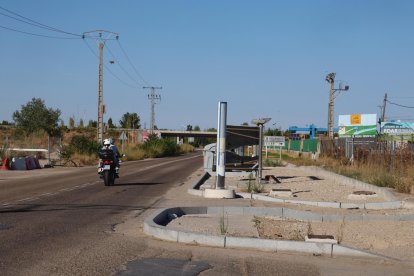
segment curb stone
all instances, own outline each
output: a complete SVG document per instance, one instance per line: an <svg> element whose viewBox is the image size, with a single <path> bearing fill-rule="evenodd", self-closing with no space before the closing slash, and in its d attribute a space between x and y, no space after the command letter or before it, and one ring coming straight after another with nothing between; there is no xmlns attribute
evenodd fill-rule
<svg viewBox="0 0 414 276"><path fill-rule="evenodd" d="M353 256L392 259L388 257L341 245L325 243L298 241L276 240L272 240L256 238L238 237L230 237L206 234L187 231L179 231L166 228L166 225L175 217L192 214L217 214L217 212L222 212L223 208L213 207L177 207L158 210L144 220L144 233L164 240L185 243L193 243L216 247L231 248L241 247L246 248L270 251L291 251L325 255L332 256ZM285 218L290 214L294 214L291 209L286 208L244 207L225 208L227 213L242 214L248 213L257 215L270 214L268 213L277 214L282 213ZM308 221L319 216L322 220L322 215L310 212L301 212L299 217L304 217L309 214ZM343 219L348 216L343 216L331 217L332 220L336 219ZM371 219L382 219L374 215ZM414 217L407 217L407 219L414 219ZM367 215L362 219L366 219Z"/></svg>

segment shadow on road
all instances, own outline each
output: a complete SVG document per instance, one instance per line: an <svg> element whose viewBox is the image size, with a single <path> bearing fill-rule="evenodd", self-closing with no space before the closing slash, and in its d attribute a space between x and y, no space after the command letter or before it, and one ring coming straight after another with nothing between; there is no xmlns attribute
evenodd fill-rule
<svg viewBox="0 0 414 276"><path fill-rule="evenodd" d="M137 183L115 183L114 187L119 186L150 186L164 184L163 182L139 182Z"/></svg>

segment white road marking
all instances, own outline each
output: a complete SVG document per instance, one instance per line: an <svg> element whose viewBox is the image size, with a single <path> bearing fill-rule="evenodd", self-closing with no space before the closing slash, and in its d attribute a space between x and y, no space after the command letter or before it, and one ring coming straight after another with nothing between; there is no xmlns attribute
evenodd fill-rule
<svg viewBox="0 0 414 276"><path fill-rule="evenodd" d="M17 202L32 201L40 198L35 198L29 197L31 198L28 198L17 200Z"/></svg>
<svg viewBox="0 0 414 276"><path fill-rule="evenodd" d="M97 180L93 182L89 182L77 185L70 188L65 188L61 189L56 192L50 192L44 193L40 195L37 197L31 197L18 200L15 201L17 202L24 202L36 200L40 199L41 197L45 197L57 195L64 192L72 191L78 189L80 189L100 183L102 183L102 180ZM193 156L191 157L185 158L177 160L173 160L150 166L142 169L136 170L132 173L140 172L148 170L159 167L161 166L179 162L186 160L197 158L200 156ZM12 203L3 203L2 206L5 207L9 207L13 205ZM141 160L139 161L143 161L145 160ZM144 161L148 161L150 160L146 160Z"/></svg>

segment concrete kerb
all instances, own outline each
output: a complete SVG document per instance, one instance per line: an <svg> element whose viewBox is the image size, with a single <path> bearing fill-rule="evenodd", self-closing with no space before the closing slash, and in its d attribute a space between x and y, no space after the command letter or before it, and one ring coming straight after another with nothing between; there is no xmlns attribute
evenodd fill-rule
<svg viewBox="0 0 414 276"><path fill-rule="evenodd" d="M209 172L205 172L192 186L187 192L192 195L199 196L203 197L204 195L204 191L200 190L200 186L208 179L212 176L210 174Z"/></svg>
<svg viewBox="0 0 414 276"><path fill-rule="evenodd" d="M144 232L147 234L163 240L193 244L197 244L209 246L229 248L246 248L270 251L291 251L325 255L332 256L342 255L351 256L389 258L361 250L340 245L327 243L296 241L272 240L256 238L240 237L232 237L212 235L187 231L179 231L166 228L166 225L175 218L183 215L196 214L247 214L261 216L275 216L285 218L291 218L310 221L316 220L316 221L365 220L383 220L385 216L371 215L358 216L337 215L325 216L307 211L298 211L287 208L245 207L177 207L159 210L155 212L144 221ZM391 215L386 217L387 219L398 220L414 220L414 216Z"/></svg>
<svg viewBox="0 0 414 276"><path fill-rule="evenodd" d="M384 202L370 203L356 203L334 202L327 202L305 201L285 199L270 197L265 195L246 193L236 193L236 197L241 197L247 199L251 199L271 202L282 203L297 204L327 208L353 209L353 208L379 210L386 209L399 209L405 206L412 206L402 201L394 200L397 198L391 193L383 188L362 182L343 176L332 173L316 167L300 167L313 173L314 172L333 178L340 178L341 181L360 189L371 190L383 196L388 201ZM188 189L188 193L197 196L204 197L204 191L199 190L200 186L212 176L206 171L191 188L192 189Z"/></svg>

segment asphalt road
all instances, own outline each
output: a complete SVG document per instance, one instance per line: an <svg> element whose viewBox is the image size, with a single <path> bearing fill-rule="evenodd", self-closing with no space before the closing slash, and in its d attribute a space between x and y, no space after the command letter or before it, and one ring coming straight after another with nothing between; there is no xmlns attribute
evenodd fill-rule
<svg viewBox="0 0 414 276"><path fill-rule="evenodd" d="M124 163L121 169L121 178L117 179L115 186L105 188L94 167L82 168L69 168L65 170L44 169L41 173L34 172L31 177L28 173L15 179L0 178L0 275L54 274L94 274L107 273L114 269L113 259L100 249L95 253L96 257L83 267L77 267L77 257L83 261L82 251L86 252L107 238L114 226L122 222L131 211L140 211L150 208L159 200L166 191L175 185L179 185L187 176L201 166L202 160L200 153L183 156ZM113 243L113 248L119 246Z"/></svg>
<svg viewBox="0 0 414 276"><path fill-rule="evenodd" d="M119 276L136 275L299 275L412 275L414 271L411 265L392 263L386 261L329 257L207 247L194 244L187 245L157 240L144 234L142 230L144 218L156 208L167 207L169 194L186 193L183 184L189 182L189 175L196 176L201 174L202 158L199 152L183 156L124 163L121 169L121 177L113 187L105 187L97 175L95 167L46 169L27 172L0 172L0 275L115 275ZM203 205L197 198L192 198L194 204ZM178 201L180 205L186 203Z"/></svg>

